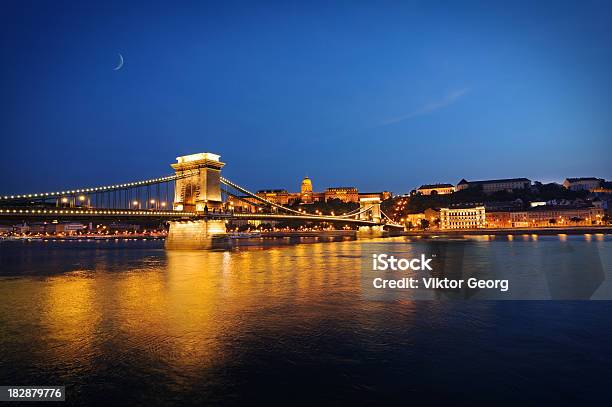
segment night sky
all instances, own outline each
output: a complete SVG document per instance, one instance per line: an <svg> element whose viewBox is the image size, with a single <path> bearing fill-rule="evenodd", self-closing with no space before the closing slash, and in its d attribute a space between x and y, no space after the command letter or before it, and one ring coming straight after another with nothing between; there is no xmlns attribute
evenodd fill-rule
<svg viewBox="0 0 612 407"><path fill-rule="evenodd" d="M400 194L426 183L492 178L527 177L533 180L561 182L565 177L588 176L612 178L612 5L610 1L490 4L461 2L244 2L192 3L114 2L3 1L0 11L0 80L2 157L0 167L0 193L26 193L137 180L171 174L170 165L178 155L209 151L222 155L225 176L249 188L285 188L296 191L303 176L311 176L316 191L332 186L355 186L364 191L389 190ZM114 70L121 53L126 60L122 69Z"/></svg>

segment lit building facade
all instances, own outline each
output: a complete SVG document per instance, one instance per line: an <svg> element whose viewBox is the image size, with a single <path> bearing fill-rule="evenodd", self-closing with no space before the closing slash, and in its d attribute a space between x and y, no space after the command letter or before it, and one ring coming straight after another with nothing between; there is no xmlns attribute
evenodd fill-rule
<svg viewBox="0 0 612 407"><path fill-rule="evenodd" d="M426 219L426 215L423 213L415 213L411 214L406 214L403 220L403 223L407 226L414 227L412 228L417 228L421 226L421 221L425 219Z"/></svg>
<svg viewBox="0 0 612 407"><path fill-rule="evenodd" d="M477 206L479 207L463 208L440 208L440 229L471 229L482 228L486 227L485 206Z"/></svg>
<svg viewBox="0 0 612 407"><path fill-rule="evenodd" d="M612 194L612 182L605 181L607 182L602 182L602 183L599 187L592 190L591 192L593 192L599 194Z"/></svg>
<svg viewBox="0 0 612 407"><path fill-rule="evenodd" d="M592 207L580 208L563 208L555 207L541 206L529 211L511 212L511 221L513 227L556 227L579 226L584 226L596 224L600 224L604 215L604 209Z"/></svg>
<svg viewBox="0 0 612 407"><path fill-rule="evenodd" d="M509 211L487 212L486 223L488 228L517 228L540 227L556 227L585 226L598 225L603 224L604 209L596 207L585 207L581 208L552 206L536 206L528 210L518 211Z"/></svg>
<svg viewBox="0 0 612 407"><path fill-rule="evenodd" d="M68 235L77 234L78 232L86 230L88 228L84 224L77 222L64 222L60 223L38 222L34 222L29 224L27 229L21 229L34 234L46 234L63 233Z"/></svg>
<svg viewBox="0 0 612 407"><path fill-rule="evenodd" d="M334 187L332 188L327 188L324 193L324 200L327 201L334 199L338 199L344 202L359 202L359 193L356 187Z"/></svg>
<svg viewBox="0 0 612 407"><path fill-rule="evenodd" d="M287 190L281 189L275 189L273 190L261 190L256 192L256 195L269 201L281 205L286 205L291 203L296 199L290 195Z"/></svg>
<svg viewBox="0 0 612 407"><path fill-rule="evenodd" d="M284 189L258 190L256 195L267 200L280 205L291 205L298 201L304 204L310 204L318 202L326 202L334 199L338 199L346 203L350 202L359 203L360 198L377 198L383 201L392 197L392 193L388 191L369 193L360 193L356 187L334 187L328 188L323 192L314 192L312 181L309 177L305 177L302 181L300 187L300 192L289 192ZM229 201L236 208L244 208L254 212L254 210L249 203L253 201L253 198L243 197L242 201L235 198L231 197Z"/></svg>
<svg viewBox="0 0 612 407"><path fill-rule="evenodd" d="M500 191L506 191L511 192L518 189L528 189L531 185L531 181L526 178L514 178L510 179L487 180L479 181L468 181L463 179L457 184L456 189L458 191L470 188L481 188L484 193L491 194Z"/></svg>
<svg viewBox="0 0 612 407"><path fill-rule="evenodd" d="M434 228L438 226L437 222L440 218L440 209L434 208L427 208L424 212L418 213L406 214L404 218L401 219L402 222L406 224L409 222L416 227L421 225L421 220L427 220L430 228Z"/></svg>
<svg viewBox="0 0 612 407"><path fill-rule="evenodd" d="M566 178L563 183L563 186L567 189L574 191L582 191L584 190L591 191L601 187L604 181L604 180L593 177L581 177L579 178Z"/></svg>
<svg viewBox="0 0 612 407"><path fill-rule="evenodd" d="M417 192L423 195L436 195L451 194L455 191L455 187L451 184L428 184L422 185L417 189Z"/></svg>

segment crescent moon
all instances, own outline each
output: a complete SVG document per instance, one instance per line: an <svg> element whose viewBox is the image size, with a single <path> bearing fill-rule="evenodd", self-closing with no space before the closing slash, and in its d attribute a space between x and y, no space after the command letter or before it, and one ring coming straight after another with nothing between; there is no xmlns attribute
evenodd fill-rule
<svg viewBox="0 0 612 407"><path fill-rule="evenodd" d="M121 54L117 54L119 55L119 61L118 65L114 68L112 69L116 71L121 69L123 67L124 61L123 56Z"/></svg>

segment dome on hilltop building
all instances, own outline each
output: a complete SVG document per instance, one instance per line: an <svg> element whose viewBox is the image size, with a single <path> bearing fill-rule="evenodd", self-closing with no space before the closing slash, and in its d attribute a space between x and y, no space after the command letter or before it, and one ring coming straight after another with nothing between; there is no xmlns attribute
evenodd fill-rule
<svg viewBox="0 0 612 407"><path fill-rule="evenodd" d="M312 183L309 177L306 176L302 181L301 186L301 193L303 194L308 193L312 193L313 190Z"/></svg>

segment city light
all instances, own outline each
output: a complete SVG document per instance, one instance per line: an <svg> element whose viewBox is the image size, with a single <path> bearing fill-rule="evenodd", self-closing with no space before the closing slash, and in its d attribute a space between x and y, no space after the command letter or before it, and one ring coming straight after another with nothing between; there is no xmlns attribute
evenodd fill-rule
<svg viewBox="0 0 612 407"><path fill-rule="evenodd" d="M596 225L603 224L606 219L603 215L590 212L585 214L561 216L557 213L552 215L540 215L536 218L522 214L512 219L490 219L484 220L484 215L473 219L465 216L474 216L473 212L466 215L465 210L457 214L455 221L463 225L455 224L450 228L491 227L520 227L519 223L524 226L534 227L544 226L549 227L555 224L565 227L587 222ZM81 203L88 202L90 197L84 193L99 191L107 192L121 188L137 187L184 178L178 174L173 176L101 187L76 189L67 189L60 192L41 193L22 195L13 195L9 197L20 199L40 196L43 200L47 196L60 195L56 198L62 203L61 207L70 209L74 206L85 209L85 205L75 205L75 201ZM270 204L273 214L267 213L266 209L258 208L248 214L238 216L246 218L254 216L265 218L271 216L288 219L303 218L314 218L325 219L331 216L336 217L335 211L316 209L316 207L300 207L292 209L260 197L259 201ZM419 223L427 219L431 222L425 228L440 229L449 228L448 219L444 220L427 214L408 214L404 212L411 199L400 199L390 205L391 217L382 212L380 219L376 218L376 222L399 226L398 221L404 222ZM353 211L344 212L342 217L351 217L350 221L363 222L368 220L373 222L371 208L362 207ZM63 215L89 213L93 215L120 214L129 215L134 214L145 215L137 211L125 213L118 211L97 211L91 212L61 211L55 213ZM157 211L169 205L156 199L145 199L146 209ZM254 194L226 179L221 177L221 182L227 186L232 186L253 198ZM17 213L41 213L36 210L21 209L0 211L0 214ZM138 199L131 202L128 197L129 209L140 210L143 205ZM170 216L183 209L183 203L174 203L170 202L170 206L174 206L174 210L169 212ZM288 215L277 212L274 208L292 212L300 216ZM229 201L224 211L233 211L233 202ZM8 199L9 195L5 195L3 199ZM200 213L203 208L195 211ZM360 201L372 200L368 198ZM366 214L360 219L362 213ZM241 205L236 208L242 209Z"/></svg>

